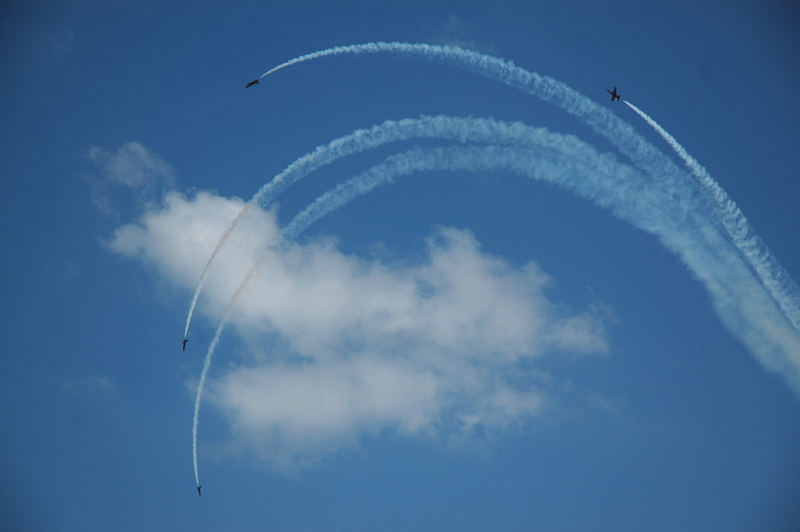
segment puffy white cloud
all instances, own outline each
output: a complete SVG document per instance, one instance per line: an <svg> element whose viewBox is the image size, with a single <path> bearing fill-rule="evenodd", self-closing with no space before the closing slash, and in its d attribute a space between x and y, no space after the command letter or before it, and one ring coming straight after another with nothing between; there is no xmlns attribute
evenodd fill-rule
<svg viewBox="0 0 800 532"><path fill-rule="evenodd" d="M545 292L553 281L533 262L517 268L483 250L469 231L441 228L427 239L427 256L415 264L389 264L342 253L333 240L279 245L279 231L272 213L250 209L211 267L199 311L217 320L242 279L258 260L262 266L239 300L229 323L246 339L251 354L218 374L211 386L211 400L227 416L237 443L279 467L291 469L358 442L363 435L389 430L401 435L428 438L462 437L479 427L500 429L540 413L545 393L537 386L529 360L553 352L599 353L608 350L605 326L594 312L574 312L548 300ZM145 213L138 222L117 229L110 246L115 252L141 260L173 285L191 290L218 239L245 203L204 192L190 199L171 193L162 208ZM252 338L269 339L270 352L253 342Z"/></svg>

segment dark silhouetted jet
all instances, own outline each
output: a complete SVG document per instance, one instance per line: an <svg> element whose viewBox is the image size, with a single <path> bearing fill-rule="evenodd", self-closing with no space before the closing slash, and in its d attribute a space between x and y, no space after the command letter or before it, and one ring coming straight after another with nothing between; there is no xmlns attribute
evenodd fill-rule
<svg viewBox="0 0 800 532"><path fill-rule="evenodd" d="M611 94L611 100L612 102L616 100L618 101L620 100L620 96L617 92L617 88L615 87L614 86L613 91L611 90L606 89L609 94Z"/></svg>
<svg viewBox="0 0 800 532"><path fill-rule="evenodd" d="M246 84L245 88L248 88L254 85L259 84L259 80L257 79L252 81L251 81Z"/></svg>
<svg viewBox="0 0 800 532"><path fill-rule="evenodd" d="M182 350L185 351L187 342L188 342L188 338L184 338L182 342Z"/></svg>
<svg viewBox="0 0 800 532"><path fill-rule="evenodd" d="M202 496L201 489L202 486L198 485L197 487L198 495L201 496Z"/></svg>

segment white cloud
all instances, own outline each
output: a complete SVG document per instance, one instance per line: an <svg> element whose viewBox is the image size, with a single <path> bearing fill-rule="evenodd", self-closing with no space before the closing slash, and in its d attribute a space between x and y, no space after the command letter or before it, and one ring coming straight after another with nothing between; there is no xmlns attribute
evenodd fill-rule
<svg viewBox="0 0 800 532"><path fill-rule="evenodd" d="M250 210L211 267L198 311L217 321L237 286L258 257L265 256L259 275L240 299L230 323L250 347L248 356L223 372L216 370L210 398L229 420L237 443L280 468L292 469L359 442L363 436L388 430L403 436L439 439L464 436L479 428L501 429L539 414L545 399L528 361L551 352L603 353L609 349L604 325L594 312L575 312L549 301L545 293L553 281L533 262L518 268L484 252L469 231L439 228L427 241L427 257L417 264L387 264L342 253L333 240L278 246L278 229L273 215L257 208ZM138 222L117 229L110 247L118 253L139 259L175 286L191 290L217 240L245 203L203 192L190 199L172 192L162 209L147 211ZM269 337L270 353L251 339Z"/></svg>

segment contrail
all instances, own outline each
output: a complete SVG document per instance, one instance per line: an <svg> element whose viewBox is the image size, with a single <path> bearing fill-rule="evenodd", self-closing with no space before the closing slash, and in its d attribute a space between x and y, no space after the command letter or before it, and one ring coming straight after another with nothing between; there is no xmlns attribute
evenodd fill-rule
<svg viewBox="0 0 800 532"><path fill-rule="evenodd" d="M574 138L564 143L565 136L552 134L541 128L528 128L526 137L519 139L526 148L493 145L416 149L391 156L384 162L331 189L306 207L281 231L285 242L296 239L313 223L356 198L403 175L432 170L488 171L504 169L526 176L560 185L608 209L616 216L658 237L664 246L677 254L689 269L705 286L720 317L730 331L746 345L767 368L781 373L800 394L800 363L795 356L800 352L800 339L796 333L781 328L780 311L752 275L728 240L722 237L697 200L688 205L679 205L672 201L670 195L651 186L642 174ZM255 274L259 259L246 275L233 295L205 359L196 401L193 446L196 466L197 421L203 387L215 348L232 308Z"/></svg>
<svg viewBox="0 0 800 532"><path fill-rule="evenodd" d="M797 284L780 264L770 249L756 233L744 215L736 204L719 185L699 162L694 159L677 140L652 118L633 104L625 100L624 103L649 124L673 149L682 159L695 177L697 177L704 190L712 197L720 213L723 226L736 245L746 257L761 281L796 329L800 330L800 288Z"/></svg>

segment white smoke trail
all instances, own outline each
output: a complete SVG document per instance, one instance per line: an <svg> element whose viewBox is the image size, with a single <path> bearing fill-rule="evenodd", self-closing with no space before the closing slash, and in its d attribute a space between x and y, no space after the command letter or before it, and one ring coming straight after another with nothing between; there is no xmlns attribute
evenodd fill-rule
<svg viewBox="0 0 800 532"><path fill-rule="evenodd" d="M528 135L519 141L527 148L500 146L476 146L416 149L389 157L386 161L335 187L318 198L297 215L283 230L284 241L295 239L320 218L380 185L386 184L403 175L432 170L488 171L502 169L563 186L610 210L613 214L639 228L656 235L665 247L677 254L688 268L705 286L722 321L768 369L781 373L800 395L800 335L780 326L780 311L752 275L728 240L722 237L700 203L680 205L670 201L670 195L651 186L640 173L616 161L614 157L600 154L576 139L552 134L542 129L528 128ZM194 450L196 463L197 418L204 383L213 354L231 309L254 276L260 260L249 271L235 292L207 354L195 403Z"/></svg>
<svg viewBox="0 0 800 532"><path fill-rule="evenodd" d="M293 218L282 231L283 240L288 242L296 239L311 225L330 213L379 186L392 183L396 178L415 173L437 170L484 172L506 169L531 178L545 180L572 190L622 216L609 193L610 188L627 197L644 181L641 175L631 168L617 162L614 157L600 155L591 148L572 137L551 133L544 129L528 127L528 138L521 138L518 146L509 147L500 145L428 148L416 148L390 156L383 162L334 187L317 198ZM638 201L643 204L649 194L645 194Z"/></svg>
<svg viewBox="0 0 800 532"><path fill-rule="evenodd" d="M192 433L192 448L194 473L196 481L196 485L200 486L197 448L200 406L203 393L208 374L216 347L221 338L225 326L230 316L235 303L243 290L249 283L251 279L257 270L258 264L255 264L248 272L242 281L234 294L224 312L223 317L219 324L205 356L196 392L194 407Z"/></svg>
<svg viewBox="0 0 800 532"><path fill-rule="evenodd" d="M694 159L676 139L647 114L630 102L623 102L654 128L682 159L695 177L697 177L703 188L713 199L720 213L724 228L747 259L765 287L778 304L796 329L800 330L800 288L797 284L780 264L769 248L755 232L744 215L736 204L719 185L699 162Z"/></svg>

